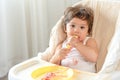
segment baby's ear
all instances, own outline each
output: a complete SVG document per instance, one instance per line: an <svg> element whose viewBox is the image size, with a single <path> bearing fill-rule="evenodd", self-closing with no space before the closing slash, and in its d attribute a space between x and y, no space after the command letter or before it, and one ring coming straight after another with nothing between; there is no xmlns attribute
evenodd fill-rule
<svg viewBox="0 0 120 80"><path fill-rule="evenodd" d="M90 35L88 31L87 34L88 37Z"/></svg>

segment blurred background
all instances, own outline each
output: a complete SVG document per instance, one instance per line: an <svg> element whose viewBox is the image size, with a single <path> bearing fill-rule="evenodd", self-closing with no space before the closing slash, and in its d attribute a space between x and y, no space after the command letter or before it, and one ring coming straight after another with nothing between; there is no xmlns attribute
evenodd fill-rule
<svg viewBox="0 0 120 80"><path fill-rule="evenodd" d="M49 42L49 38L52 27L53 27L63 14L66 7L70 6L76 3L81 0L0 0L0 80L7 80L7 74L10 68L16 64L17 64L32 57L37 56L38 52L43 52L48 46Z"/></svg>

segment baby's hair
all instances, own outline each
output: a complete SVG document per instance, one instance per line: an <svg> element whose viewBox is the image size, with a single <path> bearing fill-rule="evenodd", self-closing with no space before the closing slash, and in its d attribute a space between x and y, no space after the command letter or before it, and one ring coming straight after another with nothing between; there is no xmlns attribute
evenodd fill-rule
<svg viewBox="0 0 120 80"><path fill-rule="evenodd" d="M63 23L64 27L65 27L67 23L68 23L74 18L78 18L84 20L86 20L88 24L88 29L89 27L88 31L88 35L91 36L92 34L93 18L94 18L93 11L91 8L83 6L78 6L80 7L77 6L75 7L69 7L65 10L64 15Z"/></svg>

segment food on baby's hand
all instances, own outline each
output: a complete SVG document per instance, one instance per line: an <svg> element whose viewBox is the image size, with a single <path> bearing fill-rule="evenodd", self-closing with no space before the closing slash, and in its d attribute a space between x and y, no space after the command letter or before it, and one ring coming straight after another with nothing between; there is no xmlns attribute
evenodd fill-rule
<svg viewBox="0 0 120 80"><path fill-rule="evenodd" d="M71 45L70 44L66 44L66 48L69 49L71 48Z"/></svg>
<svg viewBox="0 0 120 80"><path fill-rule="evenodd" d="M72 47L70 44L66 44L66 48L69 49ZM74 35L73 37L77 38L79 37Z"/></svg>

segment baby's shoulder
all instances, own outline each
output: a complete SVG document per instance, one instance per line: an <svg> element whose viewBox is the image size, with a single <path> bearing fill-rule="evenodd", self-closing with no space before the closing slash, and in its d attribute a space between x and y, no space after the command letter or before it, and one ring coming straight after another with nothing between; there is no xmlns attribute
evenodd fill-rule
<svg viewBox="0 0 120 80"><path fill-rule="evenodd" d="M95 39L91 37L89 37L86 42L86 45L93 44L97 44Z"/></svg>
<svg viewBox="0 0 120 80"><path fill-rule="evenodd" d="M96 41L94 38L90 37L89 36L87 42L92 42Z"/></svg>

